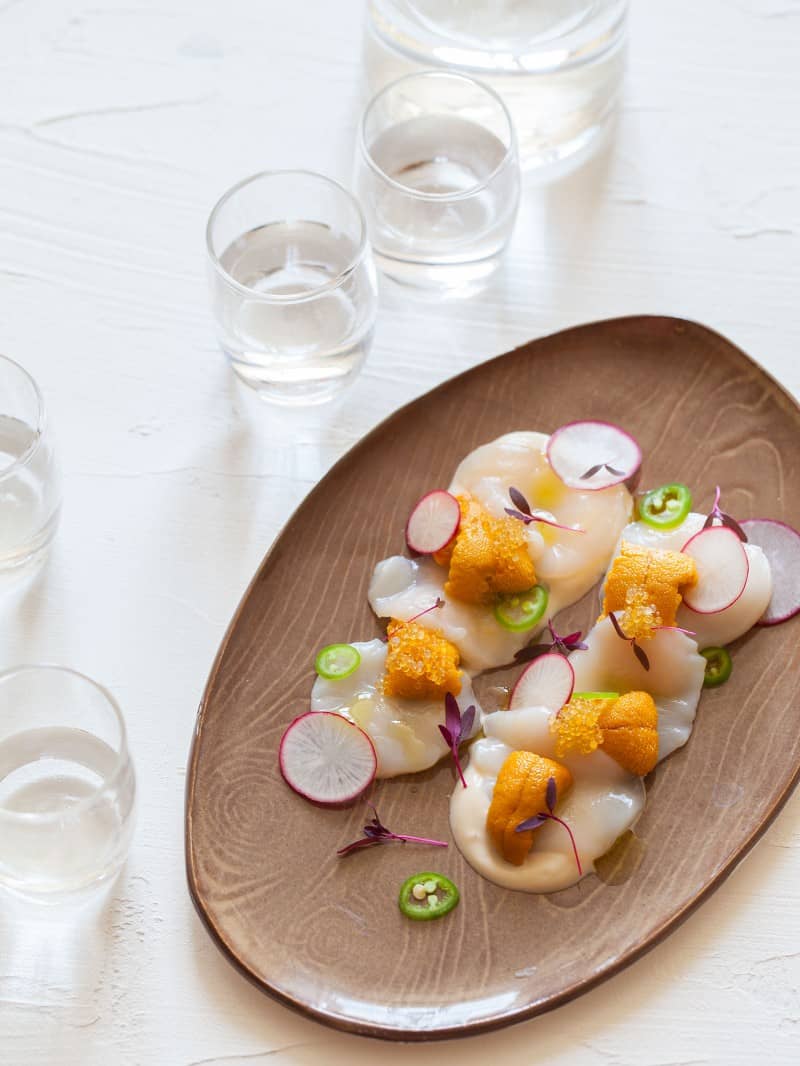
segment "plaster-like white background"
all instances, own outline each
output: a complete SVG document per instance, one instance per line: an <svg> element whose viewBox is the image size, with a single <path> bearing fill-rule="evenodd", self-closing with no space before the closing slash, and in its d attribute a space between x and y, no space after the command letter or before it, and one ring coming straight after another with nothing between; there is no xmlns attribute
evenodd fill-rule
<svg viewBox="0 0 800 1066"><path fill-rule="evenodd" d="M139 775L140 819L130 862L105 906L67 927L53 914L0 907L0 1060L6 1066L159 1066L408 1062L468 1066L486 1061L578 1066L728 1064L797 1062L800 1043L800 795L795 796L749 860L680 931L620 977L553 1014L504 1032L442 1047L388 1047L335 1034L287 1012L256 992L223 961L195 918L184 884L182 818L185 766L198 699L223 630L254 568L295 505L338 456L390 410L451 374L533 337L586 320L633 312L664 312L696 318L724 332L800 395L800 135L800 2L792 0L634 0L629 77L616 142L594 165L553 187L529 190L505 267L485 296L465 305L433 306L385 293L373 353L362 378L338 405L287 417L238 389L215 348L204 288L203 227L209 207L226 185L262 167L307 166L347 179L360 92L360 0L0 0L0 349L27 365L41 383L56 424L65 474L65 513L49 566L27 593L0 600L0 664L45 659L69 663L110 685L126 712Z"/></svg>

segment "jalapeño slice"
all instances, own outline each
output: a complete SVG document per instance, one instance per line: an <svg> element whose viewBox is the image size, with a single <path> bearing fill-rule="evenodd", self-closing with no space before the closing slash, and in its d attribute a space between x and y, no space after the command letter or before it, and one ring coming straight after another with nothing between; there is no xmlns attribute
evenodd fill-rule
<svg viewBox="0 0 800 1066"><path fill-rule="evenodd" d="M700 652L706 663L703 687L716 687L726 682L730 677L732 670L732 660L728 651L722 647L709 647Z"/></svg>
<svg viewBox="0 0 800 1066"><path fill-rule="evenodd" d="M332 644L323 648L318 654L315 660L315 670L320 677L330 680L338 680L346 678L355 672L361 661L361 656L356 648L348 644Z"/></svg>
<svg viewBox="0 0 800 1066"><path fill-rule="evenodd" d="M671 530L677 528L684 520L691 510L692 502L691 492L685 484L673 483L648 491L639 503L639 513L642 521L654 528L662 530Z"/></svg>
<svg viewBox="0 0 800 1066"><path fill-rule="evenodd" d="M494 609L494 616L498 623L506 629L515 632L525 631L531 628L542 619L547 608L548 600L548 594L546 589L539 584L526 591L505 596L499 600Z"/></svg>
<svg viewBox="0 0 800 1066"><path fill-rule="evenodd" d="M425 921L431 920L444 916L458 904L460 896L457 888L451 880L443 875L433 872L422 872L408 878L401 887L398 902L399 907L403 914L414 920Z"/></svg>

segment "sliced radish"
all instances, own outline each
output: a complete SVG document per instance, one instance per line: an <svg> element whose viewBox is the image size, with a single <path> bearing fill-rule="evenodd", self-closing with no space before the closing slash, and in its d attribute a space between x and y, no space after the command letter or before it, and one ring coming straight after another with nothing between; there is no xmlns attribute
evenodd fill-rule
<svg viewBox="0 0 800 1066"><path fill-rule="evenodd" d="M680 551L694 559L698 574L698 584L684 593L683 600L688 608L700 614L712 614L721 612L737 601L745 589L749 573L749 561L741 540L735 532L725 526L714 526L702 530L689 539Z"/></svg>
<svg viewBox="0 0 800 1066"><path fill-rule="evenodd" d="M435 490L424 495L417 503L413 509L407 523L405 533L407 545L411 550L421 554L431 554L444 548L455 537L460 524L461 514L458 500L449 492L442 490Z"/></svg>
<svg viewBox="0 0 800 1066"><path fill-rule="evenodd" d="M377 767L377 757L372 741L364 731L338 713L322 711L305 713L294 720L284 732L279 749L279 763L281 772L288 785L299 794L314 802L326 805L338 805L352 801L362 794L375 778Z"/></svg>
<svg viewBox="0 0 800 1066"><path fill-rule="evenodd" d="M571 698L574 685L574 671L572 666L564 656L557 653L546 653L534 660L521 674L512 691L508 709L515 710L522 707L542 706L554 711L560 710Z"/></svg>
<svg viewBox="0 0 800 1066"><path fill-rule="evenodd" d="M773 589L769 605L758 625L776 625L789 619L800 613L800 532L778 520L755 518L741 522L750 543L759 546L766 556L772 573Z"/></svg>
<svg viewBox="0 0 800 1066"><path fill-rule="evenodd" d="M568 424L558 429L550 436L547 446L547 458L554 472L563 483L572 489L599 490L624 482L632 484L638 474L642 460L642 452L636 440L624 430L610 423L598 421L581 421Z"/></svg>

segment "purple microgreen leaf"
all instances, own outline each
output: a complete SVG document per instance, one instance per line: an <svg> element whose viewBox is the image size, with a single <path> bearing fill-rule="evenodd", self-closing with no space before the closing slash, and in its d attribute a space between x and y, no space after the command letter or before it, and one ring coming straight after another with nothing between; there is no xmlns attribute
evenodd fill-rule
<svg viewBox="0 0 800 1066"><path fill-rule="evenodd" d="M526 498L522 492L513 486L508 489L510 498L515 507L524 514L530 516L532 512L529 504Z"/></svg>
<svg viewBox="0 0 800 1066"><path fill-rule="evenodd" d="M540 812L540 813L522 822L515 828L515 832L523 832L536 829L549 820L555 822L560 825L565 829L569 836L579 875L583 876L582 867L575 839L572 831L570 827L564 820L552 813L546 812Z"/></svg>
<svg viewBox="0 0 800 1066"><path fill-rule="evenodd" d="M515 832L524 832L537 829L548 820L548 815L541 813L543 814L538 814L522 822L515 828Z"/></svg>
<svg viewBox="0 0 800 1066"><path fill-rule="evenodd" d="M607 463L603 464L607 472L608 472L615 476L624 476L624 471L618 470Z"/></svg>
<svg viewBox="0 0 800 1066"><path fill-rule="evenodd" d="M445 724L452 737L457 737L460 731L461 719L461 712L456 698L452 693L448 692L445 696Z"/></svg>
<svg viewBox="0 0 800 1066"><path fill-rule="evenodd" d="M649 671L650 667L649 659L644 650L638 645L635 640L630 641L634 653L645 671Z"/></svg>
<svg viewBox="0 0 800 1066"><path fill-rule="evenodd" d="M628 639L617 619L615 614L612 610L608 616L617 634L621 639L626 640Z"/></svg>
<svg viewBox="0 0 800 1066"><path fill-rule="evenodd" d="M720 511L720 515L723 525L732 530L743 542L747 542L747 535L738 522L731 516Z"/></svg>
<svg viewBox="0 0 800 1066"><path fill-rule="evenodd" d="M553 812L556 804L557 794L557 787L555 777L549 776L546 788L546 805L550 813Z"/></svg>
<svg viewBox="0 0 800 1066"><path fill-rule="evenodd" d="M453 737L449 729L445 725L439 724L438 727L441 734L444 740L448 747L452 749L453 745Z"/></svg>
<svg viewBox="0 0 800 1066"><path fill-rule="evenodd" d="M532 517L512 508L504 508L505 513L510 516L521 521L525 524L529 524L534 520Z"/></svg>
<svg viewBox="0 0 800 1066"><path fill-rule="evenodd" d="M470 705L462 714L461 718L460 741L469 738L472 732L476 711L475 705Z"/></svg>
<svg viewBox="0 0 800 1066"><path fill-rule="evenodd" d="M342 856L363 848L379 844L383 841L378 838L374 839L362 838L351 843L342 848L338 849L336 854Z"/></svg>
<svg viewBox="0 0 800 1066"><path fill-rule="evenodd" d="M375 814L367 825L363 827L363 837L337 850L337 855L341 856L368 847L385 843L391 841L418 843L441 847L448 847L447 842L438 841L433 839L394 833L382 824L374 805L369 804Z"/></svg>
<svg viewBox="0 0 800 1066"><path fill-rule="evenodd" d="M713 511L705 520L703 526L704 530L709 528L713 525L715 517Z"/></svg>
<svg viewBox="0 0 800 1066"><path fill-rule="evenodd" d="M589 479L598 473L602 469L604 464L600 463L595 465L591 467L584 473L580 477L581 480L585 480Z"/></svg>

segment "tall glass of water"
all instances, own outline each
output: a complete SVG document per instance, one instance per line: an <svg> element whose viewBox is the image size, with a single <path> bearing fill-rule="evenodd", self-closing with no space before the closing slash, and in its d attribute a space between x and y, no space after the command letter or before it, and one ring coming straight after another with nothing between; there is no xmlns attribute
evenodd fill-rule
<svg viewBox="0 0 800 1066"><path fill-rule="evenodd" d="M44 556L57 528L60 508L60 483L51 436L40 391L32 377L13 360L0 355L0 573L13 570L38 561Z"/></svg>
<svg viewBox="0 0 800 1066"><path fill-rule="evenodd" d="M405 284L468 292L493 272L513 229L518 207L520 178L514 130L508 111L499 97L485 85L459 74L431 71L404 77L384 88L367 106L360 128L355 171L356 188L366 214L376 262L387 275Z"/></svg>
<svg viewBox="0 0 800 1066"><path fill-rule="evenodd" d="M369 0L365 50L366 76L372 93L406 73L433 68L455 70L481 79L501 95L510 110L517 132L523 169L542 168L573 157L578 160L588 153L608 124L618 102L624 69L625 34L628 0Z"/></svg>
<svg viewBox="0 0 800 1066"><path fill-rule="evenodd" d="M106 881L117 872L126 858L133 830L135 782L122 715L112 695L90 679L69 669L52 666L22 666L0 673L0 884L15 892L44 899L60 897Z"/></svg>
<svg viewBox="0 0 800 1066"><path fill-rule="evenodd" d="M212 210L207 229L211 293L220 344L240 378L267 399L290 405L325 402L352 380L362 366L370 347L377 307L376 279L363 214L356 200L338 182L305 170L260 173L231 188Z"/></svg>

